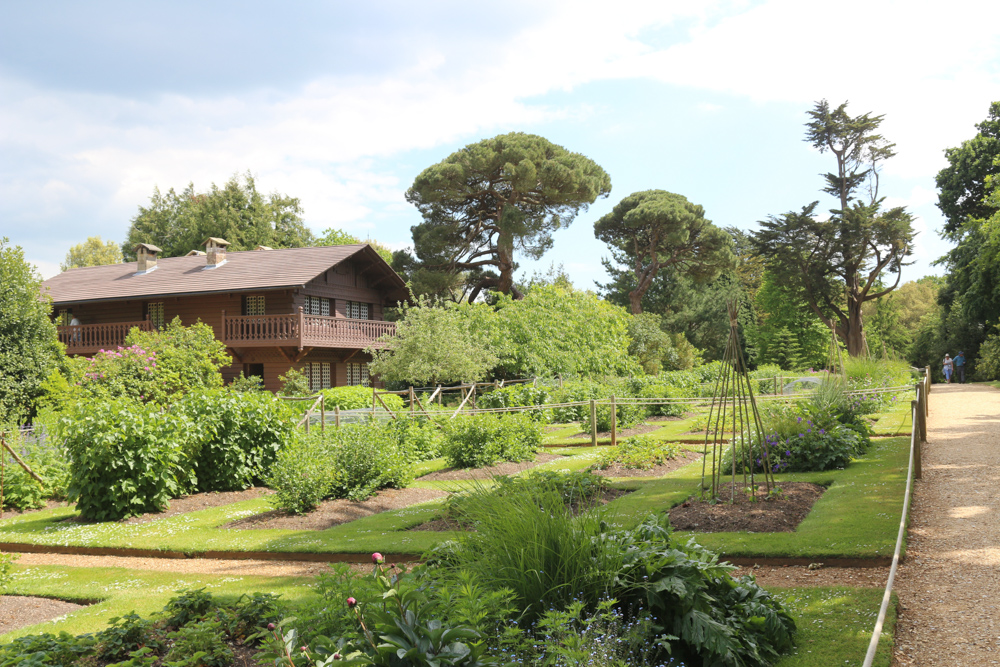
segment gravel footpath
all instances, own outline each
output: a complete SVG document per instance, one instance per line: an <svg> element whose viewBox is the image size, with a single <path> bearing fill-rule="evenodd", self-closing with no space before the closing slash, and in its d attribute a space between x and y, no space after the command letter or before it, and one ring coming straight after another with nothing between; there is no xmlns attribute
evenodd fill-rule
<svg viewBox="0 0 1000 667"><path fill-rule="evenodd" d="M927 442L923 450L923 478L915 484L906 560L899 570L896 587L901 604L893 664L899 667L945 665L962 667L1000 664L1000 501L996 495L1000 484L1000 392L986 385L935 385L931 391Z"/></svg>

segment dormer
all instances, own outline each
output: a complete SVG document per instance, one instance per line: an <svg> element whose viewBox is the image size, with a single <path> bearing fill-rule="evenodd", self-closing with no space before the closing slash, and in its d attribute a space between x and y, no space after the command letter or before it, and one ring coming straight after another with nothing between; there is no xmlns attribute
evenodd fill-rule
<svg viewBox="0 0 1000 667"><path fill-rule="evenodd" d="M154 245L143 243L139 243L133 248L137 255L137 271L135 275L143 275L149 273L157 268L157 260L158 254L163 251Z"/></svg>
<svg viewBox="0 0 1000 667"><path fill-rule="evenodd" d="M226 247L231 244L224 239L213 237L209 237L204 244L206 249L207 261L206 269L213 269L223 265L226 261Z"/></svg>

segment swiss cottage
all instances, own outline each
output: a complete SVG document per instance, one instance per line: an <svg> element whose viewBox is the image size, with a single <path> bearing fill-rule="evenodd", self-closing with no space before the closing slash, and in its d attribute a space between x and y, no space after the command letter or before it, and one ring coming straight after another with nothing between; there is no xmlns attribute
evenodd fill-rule
<svg viewBox="0 0 1000 667"><path fill-rule="evenodd" d="M307 375L314 390L333 386L370 385L367 348L395 330L395 324L383 320L384 308L409 298L405 283L369 244L227 252L224 239L210 238L205 244L206 252L195 251L184 257L158 258L159 248L144 243L136 247L138 262L70 269L44 282L43 289L52 299L60 339L69 354L87 356L122 345L130 328L158 329L178 316L185 326L201 321L213 327L216 337L226 345L233 363L222 371L227 382L241 374L262 377L265 388L275 392L280 386L278 377L294 367Z"/></svg>

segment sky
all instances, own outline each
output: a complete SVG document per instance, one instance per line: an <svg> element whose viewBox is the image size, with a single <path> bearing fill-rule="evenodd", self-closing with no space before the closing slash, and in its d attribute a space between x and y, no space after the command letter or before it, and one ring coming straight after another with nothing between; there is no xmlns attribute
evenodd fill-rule
<svg viewBox="0 0 1000 667"><path fill-rule="evenodd" d="M974 136L992 101L1000 99L1000 1L958 1L947 3L846 0L832 4L798 0L651 2L614 1L394 2L92 2L0 0L0 230L47 277L56 274L70 247L96 235L119 242L155 188L204 190L250 170L262 190L300 198L307 225L318 233L331 226L402 249L412 243L410 229L421 217L403 196L417 174L464 146L511 130L537 134L599 163L611 175L612 191L556 234L554 248L539 261L521 261L521 277L561 264L581 288L603 281L607 248L593 237L593 223L631 192L656 188L685 195L719 225L754 230L759 221L819 200L822 211L837 203L821 191L823 173L834 170L834 160L803 141L806 113L816 101L849 102L848 112L885 114L880 133L896 144L897 155L883 169L880 188L888 206L905 206L916 218L916 250L902 280L943 272L931 263L949 249L937 233L944 222L936 206L935 174L947 164L942 151Z"/></svg>

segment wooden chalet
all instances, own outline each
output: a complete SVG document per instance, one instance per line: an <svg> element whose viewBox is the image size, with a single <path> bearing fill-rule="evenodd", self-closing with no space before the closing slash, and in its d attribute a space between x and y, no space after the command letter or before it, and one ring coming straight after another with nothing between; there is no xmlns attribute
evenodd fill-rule
<svg viewBox="0 0 1000 667"><path fill-rule="evenodd" d="M369 244L227 252L224 239L208 239L205 253L158 259L159 248L146 244L137 245L138 262L71 269L43 282L43 290L51 297L60 339L69 354L87 356L122 345L131 327L160 328L178 316L185 326L201 321L212 326L218 339L225 343L234 363L222 371L227 382L240 375L260 376L269 391L280 388L278 377L294 367L307 375L314 390L333 386L370 385L366 349L384 335L395 333L395 324L383 320L384 308L409 298L405 283Z"/></svg>

